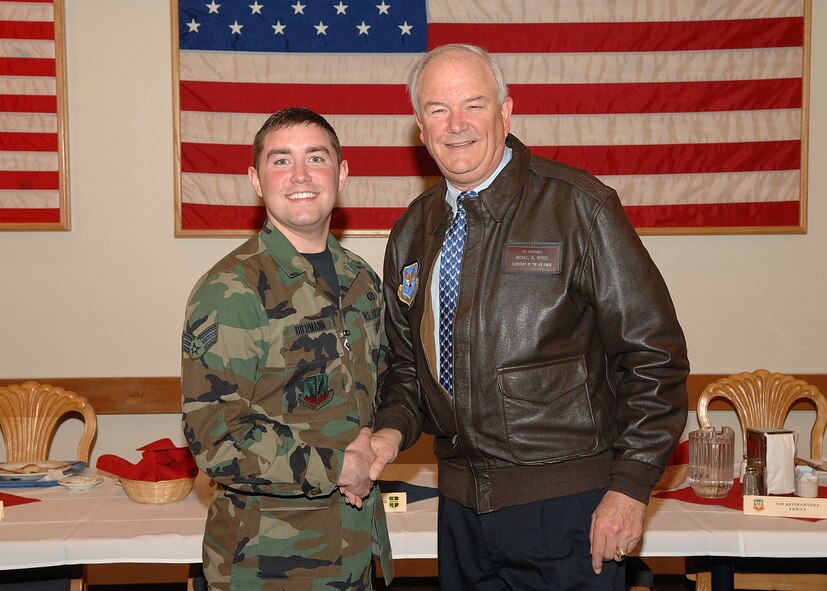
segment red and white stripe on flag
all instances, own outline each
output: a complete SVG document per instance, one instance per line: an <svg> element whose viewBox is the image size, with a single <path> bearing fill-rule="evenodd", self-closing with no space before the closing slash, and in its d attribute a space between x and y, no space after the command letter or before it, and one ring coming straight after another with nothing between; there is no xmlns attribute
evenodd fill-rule
<svg viewBox="0 0 827 591"><path fill-rule="evenodd" d="M701 0L690 2L652 2L641 0L518 0L510 3L499 0L428 0L428 48L455 41L483 45L502 62L514 101L512 132L537 154L586 169L617 190L630 218L641 233L804 232L806 154L804 129L809 0ZM420 142L403 83L419 53L286 53L180 50L178 64L180 109L177 133L181 170L177 195L179 235L248 234L258 229L265 213L246 176L254 134L269 114L286 106L305 106L324 114L338 132L351 174L334 214L332 228L353 235L386 232L414 197L438 178L438 170Z"/></svg>
<svg viewBox="0 0 827 591"><path fill-rule="evenodd" d="M0 230L69 230L68 170L65 131L65 101L63 65L62 0L36 0L18 1L0 0Z"/></svg>

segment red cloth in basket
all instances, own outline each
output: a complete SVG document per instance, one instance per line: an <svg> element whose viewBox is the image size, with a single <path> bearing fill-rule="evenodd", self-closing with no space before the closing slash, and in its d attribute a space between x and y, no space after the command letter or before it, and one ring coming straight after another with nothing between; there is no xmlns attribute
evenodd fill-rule
<svg viewBox="0 0 827 591"><path fill-rule="evenodd" d="M106 454L99 457L96 464L97 468L121 477L133 480L151 481L153 482L195 477L199 472L189 447L176 447L170 439L164 438L137 449L143 452L142 458L137 464L133 464L118 456L110 454Z"/></svg>

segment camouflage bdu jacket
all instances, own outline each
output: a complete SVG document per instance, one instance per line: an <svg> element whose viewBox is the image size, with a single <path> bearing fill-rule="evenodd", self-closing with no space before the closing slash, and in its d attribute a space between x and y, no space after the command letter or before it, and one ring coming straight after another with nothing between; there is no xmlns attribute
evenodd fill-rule
<svg viewBox="0 0 827 591"><path fill-rule="evenodd" d="M361 259L346 250L332 237L327 240L341 287L334 296L324 280L315 278L312 266L268 220L263 230L218 263L197 282L187 306L183 342L182 380L184 433L200 468L218 484L208 516L203 549L204 571L212 588L242 590L274 589L287 590L370 589L372 541L379 549L382 566L388 580L392 575L388 534L379 491L375 486L360 511L345 503L336 486L341 471L345 447L356 438L362 426L372 426L376 404L378 371L385 362L386 344L382 328L384 303L378 275Z"/></svg>

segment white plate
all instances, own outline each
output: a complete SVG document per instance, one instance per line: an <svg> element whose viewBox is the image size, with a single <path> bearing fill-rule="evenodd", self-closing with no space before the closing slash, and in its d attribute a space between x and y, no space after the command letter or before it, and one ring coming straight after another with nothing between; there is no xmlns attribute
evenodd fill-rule
<svg viewBox="0 0 827 591"><path fill-rule="evenodd" d="M71 467L72 463L64 461L38 461L34 462L20 462L4 463L0 464L0 481L34 481L39 480L46 476L50 470L60 469L65 470ZM17 472L28 465L37 466L38 472Z"/></svg>
<svg viewBox="0 0 827 591"><path fill-rule="evenodd" d="M72 491L79 492L90 490L104 481L101 477L89 476L71 476L59 480L57 483Z"/></svg>

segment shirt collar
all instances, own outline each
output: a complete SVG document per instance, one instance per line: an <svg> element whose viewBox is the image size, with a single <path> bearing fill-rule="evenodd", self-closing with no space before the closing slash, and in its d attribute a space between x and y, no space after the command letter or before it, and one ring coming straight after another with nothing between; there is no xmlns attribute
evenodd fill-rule
<svg viewBox="0 0 827 591"><path fill-rule="evenodd" d="M496 178L502 170L509 162L512 158L512 149L506 145L503 155L499 164L493 173L480 184L472 189L478 193L489 186ZM457 198L462 191L446 181L447 187L445 198L446 201L451 208L454 214L456 214L457 208Z"/></svg>
<svg viewBox="0 0 827 591"><path fill-rule="evenodd" d="M307 259L297 251L290 241L267 219L259 235L260 240L285 273L290 277L294 277L304 273L313 276L313 268ZM352 280L360 271L362 267L360 262L351 258L343 247L332 234L328 234L327 241L327 246L332 255L337 273L341 284L348 286Z"/></svg>

